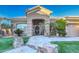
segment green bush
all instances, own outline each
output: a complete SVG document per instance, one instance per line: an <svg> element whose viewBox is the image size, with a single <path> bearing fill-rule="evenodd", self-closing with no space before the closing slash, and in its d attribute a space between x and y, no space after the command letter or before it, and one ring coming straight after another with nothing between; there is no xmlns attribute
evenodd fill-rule
<svg viewBox="0 0 79 59"><path fill-rule="evenodd" d="M23 39L25 45L28 41L29 39L29 37L24 36Z"/></svg>
<svg viewBox="0 0 79 59"><path fill-rule="evenodd" d="M52 28L53 26L53 31L55 32L52 32L56 34L54 35L58 34L60 36L65 37L67 33L66 32L67 21L64 19L62 18L55 21L55 22L50 24L51 26Z"/></svg>

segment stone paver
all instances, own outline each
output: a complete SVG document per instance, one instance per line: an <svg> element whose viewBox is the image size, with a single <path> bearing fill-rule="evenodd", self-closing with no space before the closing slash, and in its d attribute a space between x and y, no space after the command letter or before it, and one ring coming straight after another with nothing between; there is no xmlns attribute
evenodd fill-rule
<svg viewBox="0 0 79 59"><path fill-rule="evenodd" d="M79 37L51 37L50 40L55 41L79 41Z"/></svg>
<svg viewBox="0 0 79 59"><path fill-rule="evenodd" d="M16 48L9 51L3 52L6 53L36 53L38 51L34 49L27 46L21 46L23 47Z"/></svg>

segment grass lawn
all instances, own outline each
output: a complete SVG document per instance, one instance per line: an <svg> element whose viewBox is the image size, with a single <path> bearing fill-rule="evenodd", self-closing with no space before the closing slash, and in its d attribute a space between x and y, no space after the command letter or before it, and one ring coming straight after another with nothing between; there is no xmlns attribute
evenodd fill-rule
<svg viewBox="0 0 79 59"><path fill-rule="evenodd" d="M50 42L53 44L57 44L58 46L59 53L79 53L79 41L64 41L58 42L59 41L55 42Z"/></svg>
<svg viewBox="0 0 79 59"><path fill-rule="evenodd" d="M12 43L13 45L13 38L0 38L0 52L4 52L5 51L13 48Z"/></svg>
<svg viewBox="0 0 79 59"><path fill-rule="evenodd" d="M3 52L9 50L13 48L13 38L0 38L0 52ZM28 41L29 37L23 37L24 43L25 45Z"/></svg>

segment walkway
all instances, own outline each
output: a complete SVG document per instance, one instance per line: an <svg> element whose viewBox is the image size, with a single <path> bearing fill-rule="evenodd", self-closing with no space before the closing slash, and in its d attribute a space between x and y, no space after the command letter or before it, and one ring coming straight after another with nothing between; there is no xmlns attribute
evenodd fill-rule
<svg viewBox="0 0 79 59"><path fill-rule="evenodd" d="M23 46L18 48L17 48L4 52L5 53L36 53L38 51L34 49L27 46Z"/></svg>
<svg viewBox="0 0 79 59"><path fill-rule="evenodd" d="M27 44L33 45L36 46L44 45L48 44L52 41L79 41L79 37L51 37L39 36L34 36L30 38Z"/></svg>
<svg viewBox="0 0 79 59"><path fill-rule="evenodd" d="M32 36L34 37L30 37L30 38L27 44L26 43L26 46L24 46L17 48L11 50L4 53L36 53L37 51L37 50L31 47L28 47L27 45L32 45L36 48L38 48L38 46L50 45L50 42L53 41L79 41L79 37L51 37L39 36ZM53 47L56 47L56 45L53 45Z"/></svg>
<svg viewBox="0 0 79 59"><path fill-rule="evenodd" d="M55 41L79 41L79 37L51 37L50 40Z"/></svg>

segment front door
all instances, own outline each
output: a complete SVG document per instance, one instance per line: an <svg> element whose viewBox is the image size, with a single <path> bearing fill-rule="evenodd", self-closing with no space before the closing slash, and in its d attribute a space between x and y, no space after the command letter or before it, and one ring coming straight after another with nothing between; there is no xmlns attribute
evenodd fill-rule
<svg viewBox="0 0 79 59"><path fill-rule="evenodd" d="M45 30L44 24L44 20L40 20L36 19L38 20L33 20L33 35L44 35L44 28Z"/></svg>

